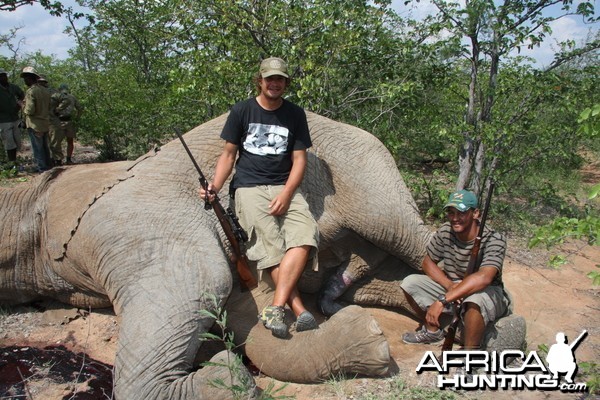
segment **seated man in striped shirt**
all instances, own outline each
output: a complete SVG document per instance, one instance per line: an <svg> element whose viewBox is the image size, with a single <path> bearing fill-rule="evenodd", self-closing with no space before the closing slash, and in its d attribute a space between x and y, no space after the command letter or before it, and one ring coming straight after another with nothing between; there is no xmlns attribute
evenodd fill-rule
<svg viewBox="0 0 600 400"><path fill-rule="evenodd" d="M474 193L463 189L450 195L445 207L448 222L444 223L436 233L427 247L427 253L422 264L424 274L416 274L408 276L401 285L408 302L423 322L422 328L415 332L408 332L403 335L403 342L410 344L427 344L441 341L445 337L440 322L440 315L444 312L451 312L451 302L462 301L463 343L464 349L479 349L481 344L486 324L508 314L510 302L504 290L502 280L502 267L506 249L506 241L503 235L488 228L486 223L479 251L480 267L478 271L464 278L472 248L479 229L479 211L477 198Z"/></svg>

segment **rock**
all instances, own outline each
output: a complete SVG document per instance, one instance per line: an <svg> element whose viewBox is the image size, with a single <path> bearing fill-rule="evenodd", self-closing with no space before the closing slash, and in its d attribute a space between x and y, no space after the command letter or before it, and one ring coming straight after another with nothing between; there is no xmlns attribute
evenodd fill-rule
<svg viewBox="0 0 600 400"><path fill-rule="evenodd" d="M506 317L501 318L494 324L489 324L486 328L484 335L483 344L484 349L488 351L494 351L501 352L509 349L526 350L526 323L524 318L519 315L513 314Z"/></svg>

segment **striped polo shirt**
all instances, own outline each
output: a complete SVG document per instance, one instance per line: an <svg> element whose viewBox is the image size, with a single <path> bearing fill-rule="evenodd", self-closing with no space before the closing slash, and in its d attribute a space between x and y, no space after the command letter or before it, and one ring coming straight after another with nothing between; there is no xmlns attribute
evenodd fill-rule
<svg viewBox="0 0 600 400"><path fill-rule="evenodd" d="M467 269L470 257L471 250L474 244L474 240L467 242L463 242L458 239L453 231L449 222L445 222L432 238L427 247L427 253L432 260L437 264L439 264L451 280L462 280ZM502 267L506 249L506 240L503 235L490 229L486 225L480 247L479 254L481 261L480 266L489 266L497 268L498 272L491 284L496 285L502 285ZM443 265L439 263L443 261Z"/></svg>

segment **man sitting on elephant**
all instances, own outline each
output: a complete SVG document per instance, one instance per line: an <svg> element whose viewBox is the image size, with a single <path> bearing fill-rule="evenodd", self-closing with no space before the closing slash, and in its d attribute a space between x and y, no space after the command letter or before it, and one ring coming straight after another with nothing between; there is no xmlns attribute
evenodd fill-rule
<svg viewBox="0 0 600 400"><path fill-rule="evenodd" d="M256 80L258 95L233 106L220 137L226 141L222 154L217 162L214 179L208 187L209 202L219 192L232 170L235 162L236 172L230 187L230 194L235 193L235 206L242 227L249 232L248 258L256 262L259 270L268 269L276 288L272 304L264 308L259 316L260 320L276 337L283 338L288 335L284 307L287 302L297 318L296 331L314 330L318 326L314 317L304 306L296 286L310 255L315 256L318 243L318 231L316 222L303 196L298 189L303 179L307 161L306 149L312 146L305 111L282 97L290 82L286 64L281 58L269 58L262 61ZM200 196L205 198L207 194L201 188Z"/></svg>
<svg viewBox="0 0 600 400"><path fill-rule="evenodd" d="M464 276L468 265L472 247L479 230L479 213L477 197L473 192L462 190L450 195L445 207L448 220L431 239L422 266L425 275L413 274L404 279L401 286L411 307L424 322L422 328L415 332L408 332L403 335L403 342L410 344L422 343L426 344L440 342L444 337L439 318L442 313L451 311L449 304L462 300L461 316L464 326L463 344L465 349L480 349L486 324L494 321L508 313L510 301L505 293L502 281L502 268L506 247L506 241L503 235L492 230L486 225L482 236L479 254L481 262L479 270L466 277ZM443 261L443 267L438 266Z"/></svg>

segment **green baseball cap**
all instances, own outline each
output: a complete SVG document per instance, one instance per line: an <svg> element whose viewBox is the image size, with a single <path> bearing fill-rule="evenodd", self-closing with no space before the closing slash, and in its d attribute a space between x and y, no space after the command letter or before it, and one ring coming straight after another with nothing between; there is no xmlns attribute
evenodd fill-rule
<svg viewBox="0 0 600 400"><path fill-rule="evenodd" d="M444 207L445 208L452 207L456 208L459 212L465 212L471 208L475 209L478 208L478 201L476 195L472 192L464 189L459 191L455 192L450 195L448 200Z"/></svg>

